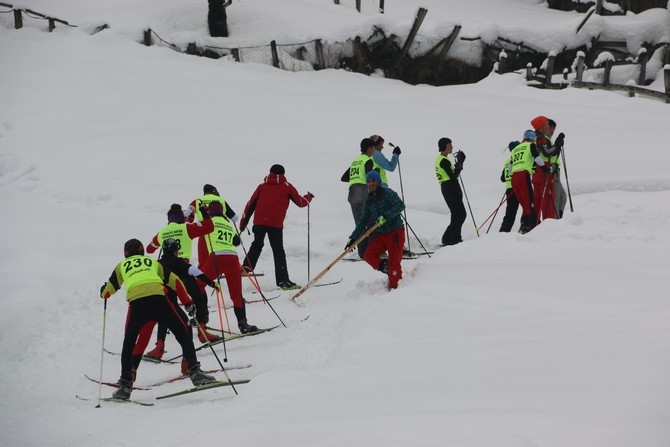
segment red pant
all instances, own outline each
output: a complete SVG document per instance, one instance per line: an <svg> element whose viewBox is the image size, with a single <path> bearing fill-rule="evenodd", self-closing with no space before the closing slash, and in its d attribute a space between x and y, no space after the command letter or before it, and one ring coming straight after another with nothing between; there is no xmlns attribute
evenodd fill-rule
<svg viewBox="0 0 670 447"><path fill-rule="evenodd" d="M370 241L364 253L363 259L375 269L378 270L381 262L381 254L388 251L388 271L389 287L393 289L397 288L400 279L402 279L402 272L401 263L405 238L405 231L403 227L386 233L379 233Z"/></svg>
<svg viewBox="0 0 670 447"><path fill-rule="evenodd" d="M217 280L217 275L225 275L225 279L228 287L229 294L234 306L240 308L244 307L244 303L242 295L241 267L238 258L236 254L226 254L210 255L200 268L209 278L215 281ZM204 284L200 283L201 287L204 293Z"/></svg>
<svg viewBox="0 0 670 447"><path fill-rule="evenodd" d="M538 167L532 177L532 181L534 190L534 204L538 222L548 218L556 218L554 203L555 192L554 188L553 175L552 173L546 173ZM551 166L550 162L546 162L545 166Z"/></svg>
<svg viewBox="0 0 670 447"><path fill-rule="evenodd" d="M531 229L535 225L535 221L530 221L531 216L535 215L533 207L533 191L532 184L530 180L530 174L526 171L519 171L512 174L511 182L514 193L522 209L522 224L529 224Z"/></svg>

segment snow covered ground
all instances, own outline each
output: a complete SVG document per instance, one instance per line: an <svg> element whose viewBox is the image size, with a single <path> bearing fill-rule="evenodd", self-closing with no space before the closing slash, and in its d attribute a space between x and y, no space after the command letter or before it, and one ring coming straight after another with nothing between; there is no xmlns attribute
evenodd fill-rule
<svg viewBox="0 0 670 447"><path fill-rule="evenodd" d="M616 447L669 445L670 379L670 312L666 290L670 213L670 155L665 144L670 108L659 101L600 91L531 89L518 75L492 76L475 85L433 88L338 71L290 73L262 65L190 57L162 48L138 45L143 27L165 30L167 38L206 39L206 1L185 0L95 3L78 0L25 0L19 5L81 25L108 22L112 29L90 36L81 30L59 27L50 35L37 25L11 30L11 16L0 15L0 206L4 211L0 279L4 307L0 317L0 349L5 373L1 375L0 427L4 446L100 446L245 444L291 446ZM404 192L409 224L427 247L435 247L450 218L433 174L437 139L447 135L467 156L462 178L478 226L496 207L505 189L498 179L508 141L519 138L538 113L553 117L566 135L565 151L574 209L561 221L547 221L527 235L497 233L500 215L489 233L477 236L470 214L464 226L464 243L403 264L406 276L399 289L387 293L383 276L362 263L338 263L323 280L345 279L336 286L310 289L301 297L302 309L291 302L288 291L271 303L288 327L227 344L228 366L253 364L252 368L229 371L230 378L250 378L250 384L213 390L156 402L156 396L188 386L185 382L132 393L135 399L157 403L153 408L107 403L95 410L98 387L82 375L98 376L102 360L103 378L115 382L120 372L119 358L102 353L103 303L97 292L121 257L123 242L134 236L146 242L165 224L165 213L173 201L186 205L211 182L239 213L273 163L285 165L287 178L301 191L316 194L309 211L291 207L284 232L291 279L302 284L314 277L340 253L353 227L345 185L338 178L358 153L359 140L376 132L402 148L400 172L390 173L390 188ZM363 0L363 14L356 13L350 0L337 7L327 0L240 0L228 8L232 42L264 42L281 34L289 41L315 37L345 38L383 19L390 28L408 29L418 6L429 8L426 29L463 23L465 31L494 33L500 25L524 34L529 18L544 17L560 29L576 25L582 15L550 11L539 1L431 1L387 0L384 18L374 12L376 2ZM126 306L122 292L107 302L105 348L120 351ZM668 12L660 10L640 26L640 15L620 19L619 29L634 41L646 33L668 33ZM141 386L178 374L178 366L142 364L136 384ZM249 322L268 327L279 322L267 305L250 304ZM273 287L272 256L266 246L258 266L264 287ZM205 369L217 367L214 356L204 350L199 358ZM180 353L175 340L168 338L168 354ZM75 400L77 393L94 401Z"/></svg>

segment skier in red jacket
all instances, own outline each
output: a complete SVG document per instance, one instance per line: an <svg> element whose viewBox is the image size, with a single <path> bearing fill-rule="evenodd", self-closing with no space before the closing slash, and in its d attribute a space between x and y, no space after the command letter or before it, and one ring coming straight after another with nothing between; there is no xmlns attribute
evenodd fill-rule
<svg viewBox="0 0 670 447"><path fill-rule="evenodd" d="M301 288L289 279L285 252L283 245L283 226L290 199L300 208L308 206L314 196L309 192L302 197L293 185L286 181L284 166L276 164L271 167L270 172L264 179L263 183L259 185L246 205L241 219L240 232L245 230L251 218L255 211L252 230L254 234L254 240L251 245L247 257L243 263L243 267L247 272L253 271L262 250L266 233L273 252L275 269L276 284L284 290Z"/></svg>

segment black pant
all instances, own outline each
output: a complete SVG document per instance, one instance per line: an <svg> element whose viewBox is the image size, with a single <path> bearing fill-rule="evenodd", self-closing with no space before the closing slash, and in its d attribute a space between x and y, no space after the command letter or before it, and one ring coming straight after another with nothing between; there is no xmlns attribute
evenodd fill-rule
<svg viewBox="0 0 670 447"><path fill-rule="evenodd" d="M154 321L165 324L174 335L182 348L183 358L187 361L189 368L196 364L197 360L190 330L164 295L154 295L133 300L129 304L127 315L125 332L121 357L121 378L132 382L133 351L140 331L147 322Z"/></svg>
<svg viewBox="0 0 670 447"><path fill-rule="evenodd" d="M243 266L249 268L254 269L262 251L266 234L268 238L273 254L274 259L275 275L277 285L285 281L289 281L289 276L287 268L286 256L283 244L283 229L260 225L253 225L252 230L254 234L254 239L248 252L248 257L243 261Z"/></svg>
<svg viewBox="0 0 670 447"><path fill-rule="evenodd" d="M461 234L462 226L466 219L467 214L463 202L463 196L462 191L457 179L452 179L441 184L441 190L442 194L451 214L450 224L445 231L442 237L442 245L453 245L462 242L462 236Z"/></svg>
<svg viewBox="0 0 670 447"><path fill-rule="evenodd" d="M503 218L502 224L499 231L502 232L510 232L514 224L519 205L519 202L512 188L508 188L506 192L507 201L505 214Z"/></svg>

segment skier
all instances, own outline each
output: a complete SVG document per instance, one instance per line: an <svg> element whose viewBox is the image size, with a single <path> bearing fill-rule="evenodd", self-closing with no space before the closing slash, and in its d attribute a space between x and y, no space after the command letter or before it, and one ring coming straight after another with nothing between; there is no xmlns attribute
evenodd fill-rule
<svg viewBox="0 0 670 447"><path fill-rule="evenodd" d="M384 138L378 135L373 135L369 138L374 142L375 151L372 156L374 163L373 169L380 171L380 176L382 180L382 186L387 188L388 182L386 172L393 172L397 167L401 150L398 146L394 148L391 160L388 160L382 153L383 147L385 142Z"/></svg>
<svg viewBox="0 0 670 447"><path fill-rule="evenodd" d="M125 259L116 266L109 279L101 288L100 295L102 299L107 299L119 290L124 283L126 284L126 298L129 303L121 359L121 376L118 383L119 387L112 396L118 399L129 399L135 377L133 377L133 352L139 332L147 322L154 321L165 323L170 331L174 334L182 349L183 356L189 366L187 371L194 386L215 382L214 377L205 374L201 371L189 330L165 295L164 286L168 287L177 293L189 313L194 312L195 307L187 295L180 280L156 261L144 255L144 247L138 239L129 239L124 246Z"/></svg>
<svg viewBox="0 0 670 447"><path fill-rule="evenodd" d="M438 182L440 186L443 197L451 213L451 219L449 225L443 234L441 242L443 246L454 245L462 242L462 238L461 231L467 215L463 201L463 194L458 179L463 168L463 164L466 158L465 154L461 151L456 152L453 156L455 159L455 163L448 157L453 151L453 145L451 139L444 137L438 140L438 150L440 153L435 162L435 170Z"/></svg>
<svg viewBox="0 0 670 447"><path fill-rule="evenodd" d="M380 225L371 236L363 258L373 268L387 275L390 289L396 289L402 277L401 263L405 238L405 231L401 215L406 206L397 194L392 189L381 187L381 175L376 170L372 170L366 174L366 185L368 189L368 193L361 216L345 247L347 249L372 225L376 222ZM388 259L382 259L381 255L387 251Z"/></svg>
<svg viewBox="0 0 670 447"><path fill-rule="evenodd" d="M146 248L147 253L152 254L168 239L173 239L177 241L179 248L179 257L184 259L188 265L192 254L192 239L205 236L214 230L214 225L207 213L207 206L201 205L199 209L201 220L198 222L186 223L184 214L180 204L172 204L167 214L168 224L156 234ZM184 284L188 293L192 297L196 307L196 319L201 325L202 330L197 332L199 339L203 344L206 338L210 341L217 341L220 337L205 331L206 325L209 321L209 315L207 295L200 292L200 288L193 277L187 274L183 275L167 266L172 271L178 275ZM149 357L160 359L164 351L164 344L166 329L162 324L158 326L158 335L155 349L145 354Z"/></svg>
<svg viewBox="0 0 670 447"><path fill-rule="evenodd" d="M276 164L270 168L270 172L256 189L247 203L240 221L240 232L246 229L250 219L254 214L253 227L254 239L250 247L248 254L243 263L243 268L247 273L253 271L264 246L264 241L266 234L273 252L276 284L284 290L298 289L302 287L289 280L285 250L283 244L283 230L285 218L290 201L302 208L308 206L314 196L309 192L302 197L293 185L286 180L285 169L282 165Z"/></svg>
<svg viewBox="0 0 670 447"><path fill-rule="evenodd" d="M514 193L522 208L521 225L518 233L524 234L528 232L537 225L537 217L533 203L534 199L533 186L531 180L531 176L536 168L548 173L548 167L545 166L543 161L535 144L536 133L531 130L527 130L524 134L523 141L518 145L512 149L511 158L510 170L512 174L511 182Z"/></svg>
<svg viewBox="0 0 670 447"><path fill-rule="evenodd" d="M359 221L368 192L366 184L366 176L374 167L374 162L372 158L375 150L374 143L371 138L364 138L360 144L360 150L361 154L353 160L349 168L341 177L341 181L349 183L348 201L350 205L355 224ZM368 241L365 241L358 245L358 254L362 259Z"/></svg>
<svg viewBox="0 0 670 447"><path fill-rule="evenodd" d="M503 168L500 179L505 184L506 188L505 194L506 200L506 209L499 232L510 232L514 224L519 205L519 202L513 190L511 180L512 176L511 167L511 156L506 162ZM511 152L521 142L517 141L513 141L508 144L508 148Z"/></svg>
<svg viewBox="0 0 670 447"><path fill-rule="evenodd" d="M549 119L544 116L537 116L531 120L531 124L535 130L536 138L535 144L544 163L548 169L536 169L532 176L532 180L534 191L534 201L537 223L548 218L556 218L554 203L555 191L553 180L553 172L556 168L551 161L554 156L560 153L560 148L551 144L551 141L547 137L550 131Z"/></svg>
<svg viewBox="0 0 670 447"><path fill-rule="evenodd" d="M195 199L191 202L187 211L185 214L188 222L193 222L196 217L198 221L202 221L203 217L200 213L200 209L203 205L206 206L213 202L221 203L224 210L224 215L230 220L236 222L240 219L225 200L221 198L217 188L210 184L205 184L203 187L203 191L204 195ZM200 237L198 241L198 267L202 269L203 264L207 261L209 255L204 237Z"/></svg>
<svg viewBox="0 0 670 447"><path fill-rule="evenodd" d="M213 236L204 238L206 242L209 255L201 269L210 279L214 280L220 275L225 275L228 291L234 307L234 311L240 332L244 334L259 330L256 326L248 324L246 314L245 303L242 296L241 269L235 247L241 243L236 230L224 215L223 205L219 202L211 202L208 211L214 223L215 228ZM200 287L204 291L204 284Z"/></svg>

